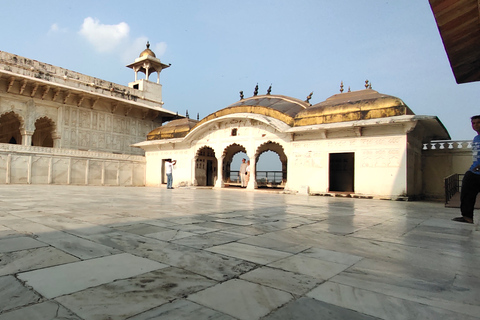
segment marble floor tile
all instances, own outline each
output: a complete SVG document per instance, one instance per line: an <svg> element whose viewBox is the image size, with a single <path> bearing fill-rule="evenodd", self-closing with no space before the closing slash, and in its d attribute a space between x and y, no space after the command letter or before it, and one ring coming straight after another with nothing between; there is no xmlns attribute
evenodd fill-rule
<svg viewBox="0 0 480 320"><path fill-rule="evenodd" d="M154 270L167 267L166 265L150 260L137 257L126 253L99 258L77 262L18 274L18 278L47 298L52 298L71 293L112 281L129 277Z"/></svg>
<svg viewBox="0 0 480 320"><path fill-rule="evenodd" d="M4 253L16 251L32 249L46 246L48 245L44 243L30 237L18 237L14 238L0 239L0 253Z"/></svg>
<svg viewBox="0 0 480 320"><path fill-rule="evenodd" d="M217 253L249 261L260 264L267 264L292 255L289 253L273 250L255 246L245 244L237 243L228 243L222 245L216 246L206 249L206 250Z"/></svg>
<svg viewBox="0 0 480 320"><path fill-rule="evenodd" d="M311 246L300 243L294 241L290 241L286 238L279 235L275 232L271 232L264 235L255 236L241 239L237 242L255 246L291 253L299 253L309 248Z"/></svg>
<svg viewBox="0 0 480 320"><path fill-rule="evenodd" d="M0 319L19 319L52 318L49 310L59 310L58 318L108 319L147 318L172 319L256 319L264 317L274 319L317 318L317 314L332 319L480 319L480 267L480 232L474 231L474 226L452 222L459 209L445 208L442 203L415 201L404 202L310 196L226 189L178 188L169 193L163 188L147 187L143 188L70 186L0 185L0 252L0 269ZM34 271L41 278L42 270L51 270L46 282L81 283L80 290L52 298L45 297L21 277ZM117 255L131 255L134 265L120 261L111 267L96 262ZM159 264L161 268L150 271L135 271L142 263ZM29 248L35 241L46 246ZM83 263L96 265L83 268ZM197 296L195 302L187 298ZM62 275L69 278L60 281Z"/></svg>
<svg viewBox="0 0 480 320"><path fill-rule="evenodd" d="M34 320L50 320L54 319L69 320L84 320L72 312L56 302L46 301L41 303L29 305L21 309L15 310L8 312L0 314L0 320L27 320L25 319Z"/></svg>
<svg viewBox="0 0 480 320"><path fill-rule="evenodd" d="M0 276L5 275L32 270L40 269L64 264L79 261L79 259L62 251L52 247L43 247L39 248L0 254Z"/></svg>
<svg viewBox="0 0 480 320"><path fill-rule="evenodd" d="M235 318L225 314L200 305L190 301L181 299L183 300L176 300L132 317L128 320L171 320L175 319L188 320L197 320L201 319L218 320L235 320Z"/></svg>
<svg viewBox="0 0 480 320"><path fill-rule="evenodd" d="M151 238L158 239L156 240L169 241L167 242L174 241L180 239L186 238L187 237L191 237L196 235L195 233L187 232L176 230L167 229L164 231L147 234L144 236Z"/></svg>
<svg viewBox="0 0 480 320"><path fill-rule="evenodd" d="M193 273L173 267L167 268L146 273L83 290L72 294L62 296L54 299L85 319L96 319L100 320L107 319L124 319L157 307L173 300L215 285L217 282Z"/></svg>
<svg viewBox="0 0 480 320"><path fill-rule="evenodd" d="M211 232L207 234L196 235L188 237L173 241L172 242L177 244L184 245L190 247L199 249L203 249L227 243L232 242L245 238L246 237L238 234L224 232Z"/></svg>
<svg viewBox="0 0 480 320"><path fill-rule="evenodd" d="M308 297L341 307L350 309L368 315L382 319L390 320L403 319L427 319L431 320L444 319L467 320L478 320L479 318L431 306L370 291L328 281L322 284L307 294Z"/></svg>
<svg viewBox="0 0 480 320"><path fill-rule="evenodd" d="M265 317L261 320L316 320L320 319L337 320L377 320L378 318L367 315L351 310L310 298L303 297L297 300L292 301Z"/></svg>
<svg viewBox="0 0 480 320"><path fill-rule="evenodd" d="M230 218L225 218L223 219L217 219L213 221L218 222L232 225L243 226L249 226L255 223L254 222L252 219Z"/></svg>
<svg viewBox="0 0 480 320"><path fill-rule="evenodd" d="M217 285L194 294L188 296L187 299L197 303L239 319L250 320L258 319L268 314L273 310L283 305L294 298L292 295L286 292L238 279L234 279Z"/></svg>
<svg viewBox="0 0 480 320"><path fill-rule="evenodd" d="M480 277L473 277L457 274L456 270L440 271L429 268L413 266L405 263L392 263L365 259L346 271L330 279L333 282L351 286L408 300L474 316L480 314L480 302L477 297L480 297Z"/></svg>
<svg viewBox="0 0 480 320"><path fill-rule="evenodd" d="M302 252L302 254L309 257L327 261L333 262L350 266L358 262L363 259L363 257L331 250L327 250L320 248L316 247L312 247Z"/></svg>
<svg viewBox="0 0 480 320"><path fill-rule="evenodd" d="M312 258L302 254L296 254L298 255L291 256L284 259L279 260L272 263L268 264L269 267L276 268L306 275L322 280L326 280L341 272L349 267L348 265L327 261L320 260L315 258Z"/></svg>
<svg viewBox="0 0 480 320"><path fill-rule="evenodd" d="M151 225L147 223L137 223L133 224L120 226L115 227L115 229L125 232L131 233L139 235L143 235L162 232L166 231L170 231L172 229L169 229L162 227Z"/></svg>
<svg viewBox="0 0 480 320"><path fill-rule="evenodd" d="M34 303L38 303L41 299L41 297L31 290L23 286L14 276L9 275L0 277L0 313L23 306L28 305Z"/></svg>
<svg viewBox="0 0 480 320"><path fill-rule="evenodd" d="M306 293L324 281L307 275L306 275L268 267L261 267L246 273L240 276L241 279L256 283L270 287L288 292L295 296L300 296Z"/></svg>
<svg viewBox="0 0 480 320"><path fill-rule="evenodd" d="M56 231L57 232L42 233L36 238L42 242L50 245L56 248L81 259L89 259L121 253L119 250L90 241L64 232Z"/></svg>

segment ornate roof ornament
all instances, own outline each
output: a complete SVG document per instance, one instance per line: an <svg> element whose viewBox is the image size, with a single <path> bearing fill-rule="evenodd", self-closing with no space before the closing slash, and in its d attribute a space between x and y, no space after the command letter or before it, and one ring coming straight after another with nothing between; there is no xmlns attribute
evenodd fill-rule
<svg viewBox="0 0 480 320"><path fill-rule="evenodd" d="M340 92L343 93L344 89L344 85L342 80L340 86Z"/></svg>
<svg viewBox="0 0 480 320"><path fill-rule="evenodd" d="M267 95L270 95L272 90L272 85L270 85L267 91Z"/></svg>
<svg viewBox="0 0 480 320"><path fill-rule="evenodd" d="M313 92L311 92L307 97L305 101L305 103L306 101L308 104L311 99L313 95Z"/></svg>
<svg viewBox="0 0 480 320"><path fill-rule="evenodd" d="M255 85L254 96L257 96L258 94L258 88L259 90L258 86L258 82L256 86Z"/></svg>

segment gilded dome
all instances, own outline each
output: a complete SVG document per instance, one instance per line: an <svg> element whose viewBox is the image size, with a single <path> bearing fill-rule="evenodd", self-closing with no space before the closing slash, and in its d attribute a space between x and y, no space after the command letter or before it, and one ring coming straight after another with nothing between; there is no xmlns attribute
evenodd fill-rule
<svg viewBox="0 0 480 320"><path fill-rule="evenodd" d="M371 89L362 90L337 94L296 114L295 119L295 126L299 126L320 124L341 122L382 118L403 115L415 115L402 100L396 97L383 94Z"/></svg>
<svg viewBox="0 0 480 320"><path fill-rule="evenodd" d="M147 42L146 46L147 48L145 50L140 53L139 57L149 56L156 57L155 53L151 50L149 49L150 45L148 41Z"/></svg>
<svg viewBox="0 0 480 320"><path fill-rule="evenodd" d="M181 138L186 136L192 127L194 127L199 121L187 118L181 118L183 119L178 119L171 121L166 124L159 127L151 131L147 136L147 140L155 140L177 138Z"/></svg>

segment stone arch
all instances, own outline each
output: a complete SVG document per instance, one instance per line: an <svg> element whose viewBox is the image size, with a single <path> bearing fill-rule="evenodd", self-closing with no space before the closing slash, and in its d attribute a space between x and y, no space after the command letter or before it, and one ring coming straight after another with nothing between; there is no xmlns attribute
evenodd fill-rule
<svg viewBox="0 0 480 320"><path fill-rule="evenodd" d="M285 153L282 145L276 142L268 141L259 146L256 151L254 156L255 160L255 168L260 157L264 152L271 151L275 153L279 156L280 161L282 165L281 176L281 180L279 177L275 176L269 178L260 176L255 172L256 181L258 186L273 187L279 187L284 188L287 182L287 157ZM263 178L266 181L262 181Z"/></svg>
<svg viewBox="0 0 480 320"><path fill-rule="evenodd" d="M49 147L53 147L54 145L53 137L56 127L54 121L47 117L41 117L35 121L35 130L32 137L32 146Z"/></svg>
<svg viewBox="0 0 480 320"><path fill-rule="evenodd" d="M218 166L218 162L216 158L214 149L208 146L203 146L197 150L195 157L195 185L200 186L214 186L217 179Z"/></svg>
<svg viewBox="0 0 480 320"><path fill-rule="evenodd" d="M233 158L237 153L242 152L247 153L245 147L241 145L236 143L232 143L224 149L222 156L223 162L223 168L222 172L223 174L222 178L225 185L234 185L239 184L239 182L231 177L231 165Z"/></svg>
<svg viewBox="0 0 480 320"><path fill-rule="evenodd" d="M21 131L24 125L23 118L14 112L10 111L0 115L0 143L22 144L22 138Z"/></svg>

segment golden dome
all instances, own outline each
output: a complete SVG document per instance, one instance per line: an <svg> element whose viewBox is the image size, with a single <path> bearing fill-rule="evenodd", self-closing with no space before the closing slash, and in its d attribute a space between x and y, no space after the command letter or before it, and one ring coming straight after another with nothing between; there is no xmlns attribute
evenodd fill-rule
<svg viewBox="0 0 480 320"><path fill-rule="evenodd" d="M139 57L149 56L156 57L155 53L151 50L149 49L150 45L148 41L147 42L146 46L147 48L145 50L140 53Z"/></svg>
<svg viewBox="0 0 480 320"><path fill-rule="evenodd" d="M314 105L296 114L295 119L295 126L299 126L320 124L381 118L403 115L412 115L414 114L402 100L396 97L383 94L370 89L338 94L337 94L320 103Z"/></svg>
<svg viewBox="0 0 480 320"><path fill-rule="evenodd" d="M147 140L155 140L175 138L181 138L186 136L190 132L191 128L195 126L199 121L187 118L178 119L174 120L151 131L147 136Z"/></svg>

